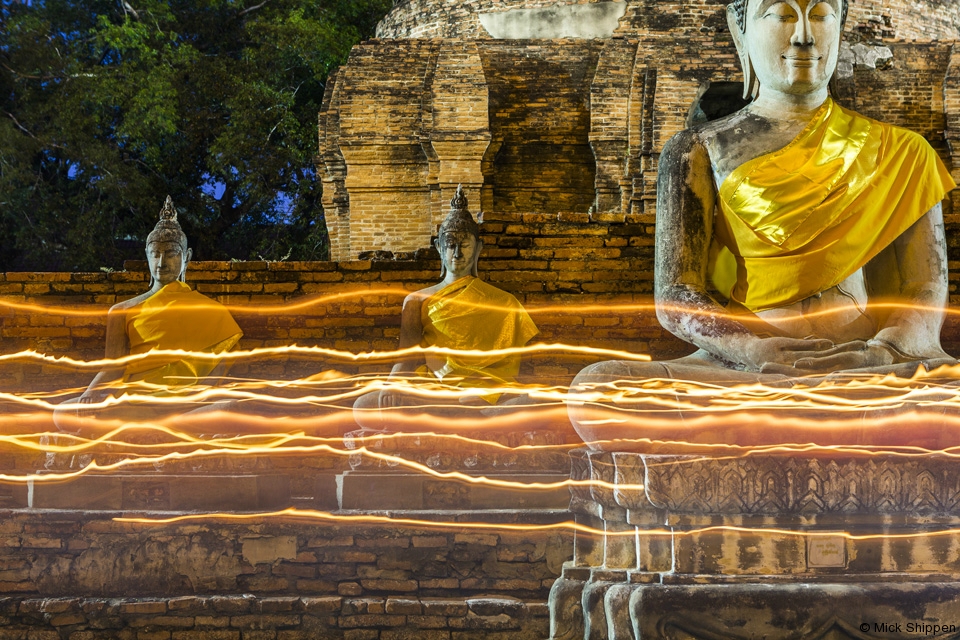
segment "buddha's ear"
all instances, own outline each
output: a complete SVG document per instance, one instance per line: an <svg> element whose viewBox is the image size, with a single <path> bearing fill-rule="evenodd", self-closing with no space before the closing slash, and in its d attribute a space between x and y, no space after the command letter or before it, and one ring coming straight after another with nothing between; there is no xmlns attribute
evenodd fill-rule
<svg viewBox="0 0 960 640"><path fill-rule="evenodd" d="M747 100L755 98L759 90L759 83L757 79L751 63L744 33L740 28L737 18L737 14L732 3L727 5L726 11L728 27L734 41L742 67L744 79L744 89L743 98Z"/></svg>
<svg viewBox="0 0 960 640"><path fill-rule="evenodd" d="M183 267L179 278L181 282L185 282L185 276L187 268L187 264L191 261L193 253L191 248L187 248L184 254L183 253L184 258Z"/></svg>
<svg viewBox="0 0 960 640"><path fill-rule="evenodd" d="M443 254L441 246L440 236L438 235L433 243L436 250L440 258L441 264L441 272L440 276L442 280L446 276L446 268L443 261Z"/></svg>
<svg viewBox="0 0 960 640"><path fill-rule="evenodd" d="M472 268L471 275L478 278L478 267L479 257L481 252L483 248L483 241L477 237L477 247L475 253Z"/></svg>

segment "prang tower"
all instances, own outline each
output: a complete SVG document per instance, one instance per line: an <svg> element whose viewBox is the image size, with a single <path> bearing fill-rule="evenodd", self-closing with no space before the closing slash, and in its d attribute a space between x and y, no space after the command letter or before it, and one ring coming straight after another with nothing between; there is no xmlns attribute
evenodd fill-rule
<svg viewBox="0 0 960 640"><path fill-rule="evenodd" d="M742 106L739 63L727 27L723 0L550 1L546 0L399 0L377 28L377 39L355 46L347 63L330 78L320 116L318 170L324 186L323 201L333 260L353 259L365 251L388 251L402 255L426 247L459 183L464 185L472 210L495 211L500 216L553 213L567 221L593 218L648 221L654 210L658 153L670 136L697 120L718 117ZM960 4L952 0L851 0L841 60L832 88L835 98L863 114L913 129L928 138L960 180ZM947 224L956 222L948 207Z"/></svg>

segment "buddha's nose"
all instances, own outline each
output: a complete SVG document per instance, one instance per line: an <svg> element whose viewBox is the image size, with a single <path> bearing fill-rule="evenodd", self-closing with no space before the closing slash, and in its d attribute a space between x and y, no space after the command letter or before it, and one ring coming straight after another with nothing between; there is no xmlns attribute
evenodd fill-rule
<svg viewBox="0 0 960 640"><path fill-rule="evenodd" d="M809 16L804 14L797 20L794 33L791 39L791 44L798 46L808 46L814 44L813 34L811 29Z"/></svg>

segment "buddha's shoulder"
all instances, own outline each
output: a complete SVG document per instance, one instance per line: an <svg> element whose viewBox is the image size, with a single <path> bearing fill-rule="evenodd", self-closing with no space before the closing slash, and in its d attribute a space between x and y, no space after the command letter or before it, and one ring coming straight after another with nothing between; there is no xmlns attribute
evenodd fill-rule
<svg viewBox="0 0 960 640"><path fill-rule="evenodd" d="M151 290L126 300L116 303L109 309L109 313L113 314L116 313L122 313L130 310L136 307L148 299L152 294Z"/></svg>
<svg viewBox="0 0 960 640"><path fill-rule="evenodd" d="M139 295L117 303L110 308L109 313L120 313L134 310L143 303L155 296L166 296L163 300L168 300L174 305L187 305L194 306L201 305L205 308L226 308L218 301L185 285L181 285L179 289L172 291L162 289L158 291L149 290Z"/></svg>
<svg viewBox="0 0 960 640"><path fill-rule="evenodd" d="M918 132L911 129L879 120L855 112L847 111L857 117L870 123L874 129L883 134L891 143L917 148L927 148L931 147L929 140Z"/></svg>
<svg viewBox="0 0 960 640"><path fill-rule="evenodd" d="M668 142L665 149L672 148L681 151L688 151L698 149L706 150L716 144L722 144L728 138L740 138L747 132L752 132L762 125L763 121L757 118L745 110L741 110L730 115L703 123L699 123L683 130L674 135Z"/></svg>
<svg viewBox="0 0 960 640"><path fill-rule="evenodd" d="M477 279L473 286L475 286L486 293L498 296L505 299L510 299L519 304L519 302L513 294L484 280Z"/></svg>

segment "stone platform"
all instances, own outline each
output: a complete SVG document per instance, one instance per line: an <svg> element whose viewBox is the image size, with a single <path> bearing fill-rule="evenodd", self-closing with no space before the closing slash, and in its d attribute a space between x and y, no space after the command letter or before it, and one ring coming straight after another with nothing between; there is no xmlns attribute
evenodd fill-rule
<svg viewBox="0 0 960 640"><path fill-rule="evenodd" d="M594 529L596 534L577 532L574 560L566 564L550 595L552 639L635 640L642 638L903 638L924 635L905 630L908 623L939 625L936 637L960 637L960 467L954 457L855 454L824 451L819 454L762 455L722 458L599 452L581 449L572 453L572 479L595 482L572 490L571 507L578 523Z"/></svg>

